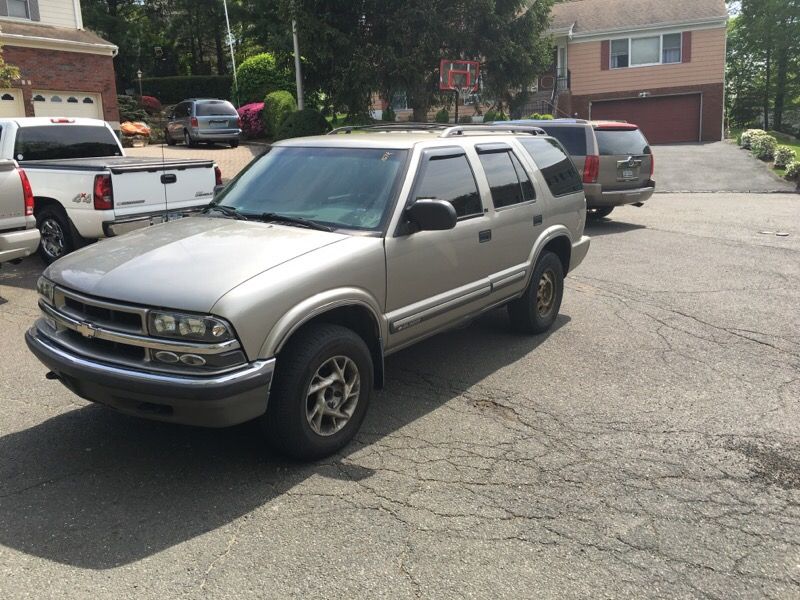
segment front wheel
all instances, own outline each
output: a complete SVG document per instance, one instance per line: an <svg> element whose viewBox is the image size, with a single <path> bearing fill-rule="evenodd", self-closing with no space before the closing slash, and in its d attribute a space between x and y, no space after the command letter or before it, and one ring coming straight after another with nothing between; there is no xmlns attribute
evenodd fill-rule
<svg viewBox="0 0 800 600"><path fill-rule="evenodd" d="M176 145L176 141L172 137L168 129L165 129L165 140L168 146L174 146Z"/></svg>
<svg viewBox="0 0 800 600"><path fill-rule="evenodd" d="M39 211L36 217L37 224L41 237L39 249L39 254L46 264L50 264L74 250L76 246L72 233L71 225L67 216L61 207L47 207Z"/></svg>
<svg viewBox="0 0 800 600"><path fill-rule="evenodd" d="M509 304L509 313L513 327L527 333L538 334L549 330L558 316L563 296L563 287L564 275L562 263L557 255L549 251L543 253L537 262L529 284L522 297Z"/></svg>
<svg viewBox="0 0 800 600"><path fill-rule="evenodd" d="M270 443L278 452L299 460L314 460L333 454L351 441L359 429L366 413L373 386L373 366L369 350L363 339L351 330L337 325L324 324L301 331L294 336L280 353L266 413L262 419L262 425Z"/></svg>

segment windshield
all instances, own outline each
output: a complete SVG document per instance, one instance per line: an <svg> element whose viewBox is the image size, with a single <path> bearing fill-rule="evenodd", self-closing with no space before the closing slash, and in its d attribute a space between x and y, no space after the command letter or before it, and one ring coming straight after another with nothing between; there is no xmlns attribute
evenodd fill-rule
<svg viewBox="0 0 800 600"><path fill-rule="evenodd" d="M230 102L220 101L216 101L214 102L203 102L197 103L196 110L196 116L239 116L236 110Z"/></svg>
<svg viewBox="0 0 800 600"><path fill-rule="evenodd" d="M117 139L111 130L103 126L67 125L48 125L42 126L19 127L16 136L14 155L17 161L51 160L118 156L122 155Z"/></svg>
<svg viewBox="0 0 800 600"><path fill-rule="evenodd" d="M599 129L595 131L599 149L600 155L633 155L650 154L650 149L647 141L642 133L638 130L607 130Z"/></svg>
<svg viewBox="0 0 800 600"><path fill-rule="evenodd" d="M382 227L407 154L406 150L304 147L276 147L254 163L220 196L219 204L237 209L239 213L248 216L258 216L268 212L289 217L306 219L340 228L362 230L377 230Z"/></svg>

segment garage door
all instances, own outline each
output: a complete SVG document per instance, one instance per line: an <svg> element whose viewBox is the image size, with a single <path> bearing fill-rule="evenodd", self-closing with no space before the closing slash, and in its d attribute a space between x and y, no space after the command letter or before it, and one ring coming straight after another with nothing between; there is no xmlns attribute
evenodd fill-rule
<svg viewBox="0 0 800 600"><path fill-rule="evenodd" d="M70 92L34 91L33 95L34 115L42 117L84 117L102 119L103 115L101 100L99 94Z"/></svg>
<svg viewBox="0 0 800 600"><path fill-rule="evenodd" d="M593 102L591 106L591 119L596 120L622 120L639 125L650 142L654 144L662 143L697 142L700 138L701 95L697 94L672 96Z"/></svg>
<svg viewBox="0 0 800 600"><path fill-rule="evenodd" d="M22 91L17 89L7 89L5 90L0 90L0 117L25 117L25 112Z"/></svg>

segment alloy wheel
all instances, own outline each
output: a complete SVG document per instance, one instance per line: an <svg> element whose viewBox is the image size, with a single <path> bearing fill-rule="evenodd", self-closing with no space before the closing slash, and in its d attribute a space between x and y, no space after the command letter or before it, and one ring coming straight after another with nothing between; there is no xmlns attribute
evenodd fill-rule
<svg viewBox="0 0 800 600"><path fill-rule="evenodd" d="M306 417L309 425L316 434L326 437L341 431L350 420L357 406L360 394L361 377L356 363L347 356L336 356L325 361L317 370L312 379L307 392L306 405Z"/></svg>
<svg viewBox="0 0 800 600"><path fill-rule="evenodd" d="M60 257L64 254L66 245L64 232L60 223L55 218L45 218L42 222L40 228L42 248L49 257L56 259Z"/></svg>

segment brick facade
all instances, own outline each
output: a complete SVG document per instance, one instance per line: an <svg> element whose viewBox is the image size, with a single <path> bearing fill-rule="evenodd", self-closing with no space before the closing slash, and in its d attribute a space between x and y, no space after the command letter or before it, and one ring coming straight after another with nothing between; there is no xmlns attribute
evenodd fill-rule
<svg viewBox="0 0 800 600"><path fill-rule="evenodd" d="M651 88L647 90L651 97L693 93L702 93L702 141L720 141L723 137L723 123L724 87L722 83L684 86L677 87ZM633 98L637 98L641 90L631 90L587 95L570 95L569 100L569 106L564 107L566 113L585 119L590 119L590 103L594 101Z"/></svg>
<svg viewBox="0 0 800 600"><path fill-rule="evenodd" d="M105 121L119 122L119 116L113 59L111 56L20 47L16 47L9 44L3 47L3 55L6 62L19 67L21 71L21 77L25 85L16 87L22 87L26 116L34 116L32 97L32 90L48 90L70 92L87 92L101 94Z"/></svg>

